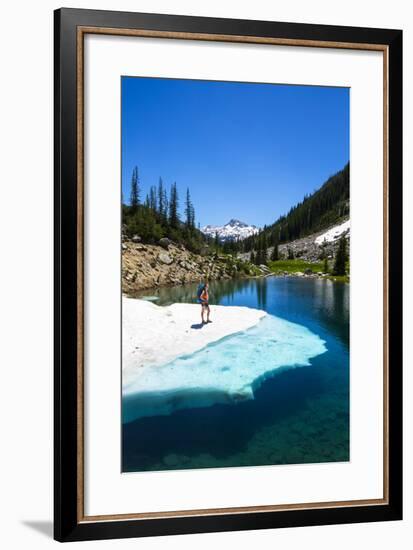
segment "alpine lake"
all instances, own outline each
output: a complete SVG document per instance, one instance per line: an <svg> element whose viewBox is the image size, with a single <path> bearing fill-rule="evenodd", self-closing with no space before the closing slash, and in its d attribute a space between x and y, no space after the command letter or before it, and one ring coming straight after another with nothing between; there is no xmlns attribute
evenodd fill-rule
<svg viewBox="0 0 413 550"><path fill-rule="evenodd" d="M269 276L260 278L211 281L209 292L211 305L243 306L265 310L268 314L305 327L324 341L327 351L310 359L310 365L276 370L255 389L253 399L227 404L183 408L166 415L144 417L122 425L122 472L128 472L314 463L343 462L350 460L349 435L349 284L316 277ZM196 303L197 283L175 287L165 287L143 291L133 297L152 300L159 308L177 302Z"/></svg>

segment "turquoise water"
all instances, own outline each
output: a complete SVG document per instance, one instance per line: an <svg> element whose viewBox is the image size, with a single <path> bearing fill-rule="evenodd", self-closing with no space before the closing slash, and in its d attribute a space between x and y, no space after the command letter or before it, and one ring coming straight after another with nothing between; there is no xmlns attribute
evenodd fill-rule
<svg viewBox="0 0 413 550"><path fill-rule="evenodd" d="M164 365L148 366L136 382L123 393L122 410L123 423L147 416L167 415L181 408L210 406L219 403L233 403L248 399L254 399L256 391L263 382L283 369L310 365L309 359L326 352L325 342L305 327L268 314L252 328L226 337L210 344L195 353L182 356Z"/></svg>
<svg viewBox="0 0 413 550"><path fill-rule="evenodd" d="M247 306L266 310L270 315L249 331L227 338L188 357L179 359L165 367L164 376L180 375L189 366L195 377L207 372L206 367L213 365L215 371L211 376L211 392L183 391L160 401L150 394L140 403L142 418L123 424L122 457L122 471L139 471L213 467L246 466L342 461L349 460L349 285L320 279L285 278L270 278L218 282L210 284L211 303ZM196 294L196 284L153 290L142 294L159 298L155 303L161 306L178 301L191 302ZM238 349L245 349L245 355L240 355Z"/></svg>

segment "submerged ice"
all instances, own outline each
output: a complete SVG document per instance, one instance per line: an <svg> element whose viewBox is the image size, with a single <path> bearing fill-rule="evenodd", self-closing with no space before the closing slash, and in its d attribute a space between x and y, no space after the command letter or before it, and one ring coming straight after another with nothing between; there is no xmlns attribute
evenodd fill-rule
<svg viewBox="0 0 413 550"><path fill-rule="evenodd" d="M223 338L189 355L182 356L164 365L147 366L137 380L123 388L122 411L123 422L129 422L141 417L171 414L175 410L183 408L208 406L218 403L232 403L242 400L254 398L254 390L267 378L275 374L280 369L310 365L310 359L327 351L324 341L305 327L268 314L254 327L242 332Z"/></svg>

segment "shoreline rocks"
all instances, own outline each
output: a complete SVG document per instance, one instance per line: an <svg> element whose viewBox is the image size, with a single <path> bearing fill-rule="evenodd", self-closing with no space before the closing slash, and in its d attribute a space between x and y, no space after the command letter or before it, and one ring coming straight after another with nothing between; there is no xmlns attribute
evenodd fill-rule
<svg viewBox="0 0 413 550"><path fill-rule="evenodd" d="M206 278L210 280L230 279L237 276L250 276L256 274L255 272L246 272L248 264L229 255L221 255L217 256L197 254L191 252L181 245L174 243L168 239L163 239L156 245L146 244L144 245L131 239L123 239L122 246L122 290L126 294L155 287L177 285L200 281ZM264 270L259 271L264 275Z"/></svg>

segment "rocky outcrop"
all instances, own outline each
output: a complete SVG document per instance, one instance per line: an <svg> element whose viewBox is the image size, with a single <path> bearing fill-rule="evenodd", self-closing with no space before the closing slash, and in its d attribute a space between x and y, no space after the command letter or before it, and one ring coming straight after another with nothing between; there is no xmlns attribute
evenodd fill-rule
<svg viewBox="0 0 413 550"><path fill-rule="evenodd" d="M124 293L129 294L141 290L167 285L177 285L199 281L206 278L210 280L228 279L238 276L247 276L256 275L256 268L247 263L228 255L206 256L192 253L184 247L163 239L158 245L145 244L124 238L122 244L122 289Z"/></svg>

